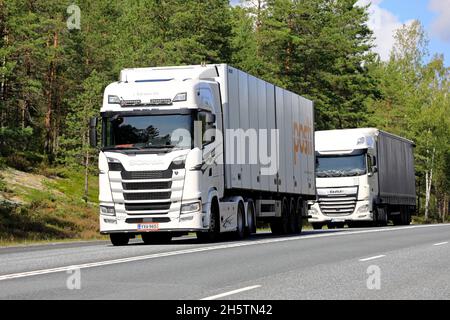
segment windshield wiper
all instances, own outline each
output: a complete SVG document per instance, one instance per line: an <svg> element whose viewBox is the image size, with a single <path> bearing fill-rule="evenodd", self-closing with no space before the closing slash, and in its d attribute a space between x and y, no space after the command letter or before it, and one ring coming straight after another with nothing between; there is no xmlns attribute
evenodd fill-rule
<svg viewBox="0 0 450 320"><path fill-rule="evenodd" d="M113 146L115 147L106 147L101 149L104 151L121 150L141 150L141 148L137 147L117 147Z"/></svg>
<svg viewBox="0 0 450 320"><path fill-rule="evenodd" d="M175 145L145 145L147 146L143 146L142 149L172 149L176 147Z"/></svg>

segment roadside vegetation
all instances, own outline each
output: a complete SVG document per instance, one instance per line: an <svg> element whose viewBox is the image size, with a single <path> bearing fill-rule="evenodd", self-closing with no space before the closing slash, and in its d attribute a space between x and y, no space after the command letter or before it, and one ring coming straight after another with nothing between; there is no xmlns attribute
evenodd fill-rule
<svg viewBox="0 0 450 320"><path fill-rule="evenodd" d="M0 186L0 245L72 239L86 240L103 238L98 234L98 217L96 176L91 177L92 185L89 189L87 203L83 197L83 190L84 178L82 173L64 170L53 170L44 174L27 173L10 168L5 168L1 171Z"/></svg>
<svg viewBox="0 0 450 320"><path fill-rule="evenodd" d="M88 239L97 237L96 180L96 150L89 148L88 131L88 118L98 114L102 100L102 92L107 84L116 80L121 68L209 63L229 63L247 72L293 91L315 101L316 130L373 126L415 140L416 180L419 202L419 217L413 221L420 223L448 220L450 194L450 71L442 55L429 56L426 35L421 23L414 22L400 28L396 34L396 42L388 61L382 61L372 52L373 34L367 26L369 8L355 6L356 0L297 0L247 1L245 6L231 6L228 0L187 0L157 1L153 0L112 2L107 0L77 0L81 16L81 27L68 29L67 1L0 0L0 176L0 241L63 239ZM35 185L29 182L36 178L40 182Z"/></svg>

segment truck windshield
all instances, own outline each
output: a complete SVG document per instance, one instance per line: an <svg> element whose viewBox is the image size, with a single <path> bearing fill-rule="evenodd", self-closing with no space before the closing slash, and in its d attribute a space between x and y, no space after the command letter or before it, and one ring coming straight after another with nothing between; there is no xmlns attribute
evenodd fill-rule
<svg viewBox="0 0 450 320"><path fill-rule="evenodd" d="M363 175L367 173L366 166L366 152L362 153L355 154L349 155L317 156L316 173L316 177L333 177L356 176Z"/></svg>
<svg viewBox="0 0 450 320"><path fill-rule="evenodd" d="M193 130L193 117L191 114L175 115L171 114L169 115L160 115L130 116L115 115L110 117L103 117L103 145L104 149L138 149L169 148L188 149L192 148L191 134Z"/></svg>

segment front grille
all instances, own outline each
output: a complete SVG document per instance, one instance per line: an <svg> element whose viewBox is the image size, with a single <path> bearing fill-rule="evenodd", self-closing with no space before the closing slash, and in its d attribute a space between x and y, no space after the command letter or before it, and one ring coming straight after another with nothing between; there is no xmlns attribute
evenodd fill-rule
<svg viewBox="0 0 450 320"><path fill-rule="evenodd" d="M170 189L172 184L171 180L166 182L153 182L127 183L123 183L123 189L126 190L147 190L166 189Z"/></svg>
<svg viewBox="0 0 450 320"><path fill-rule="evenodd" d="M130 180L151 179L168 179L172 177L172 170L169 168L168 170L162 171L121 171L122 179L126 180Z"/></svg>
<svg viewBox="0 0 450 320"><path fill-rule="evenodd" d="M124 200L166 200L170 199L171 195L171 192L152 192L150 193L124 193Z"/></svg>
<svg viewBox="0 0 450 320"><path fill-rule="evenodd" d="M169 210L170 208L171 203L169 202L165 202L167 203L140 203L134 204L126 203L125 206L126 211L162 211Z"/></svg>
<svg viewBox="0 0 450 320"><path fill-rule="evenodd" d="M357 200L356 196L351 196L345 195L347 196L337 197L336 196L330 197L319 197L319 205L321 210L323 214L328 215L349 215L353 213L355 209Z"/></svg>

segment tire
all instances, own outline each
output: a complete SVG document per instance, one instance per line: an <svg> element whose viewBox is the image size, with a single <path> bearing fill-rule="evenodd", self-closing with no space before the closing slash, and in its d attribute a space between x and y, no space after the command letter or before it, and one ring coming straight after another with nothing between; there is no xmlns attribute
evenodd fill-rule
<svg viewBox="0 0 450 320"><path fill-rule="evenodd" d="M305 208L302 201L298 201L297 204L298 223L298 227L299 227L298 232L299 234L302 232L303 228L303 221L304 217L303 215L304 211L303 211Z"/></svg>
<svg viewBox="0 0 450 320"><path fill-rule="evenodd" d="M270 223L271 230L273 234L281 235L286 234L289 232L289 214L287 201L285 198L282 203L282 214L281 218L278 218L274 220Z"/></svg>
<svg viewBox="0 0 450 320"><path fill-rule="evenodd" d="M300 220L299 215L299 211L297 206L294 201L295 200L291 200L290 205L291 203L290 208L289 213L290 211L289 220L289 232L293 234L298 234L301 230L300 226L299 225Z"/></svg>
<svg viewBox="0 0 450 320"><path fill-rule="evenodd" d="M142 233L141 236L143 241L146 245L155 244L166 244L170 242L173 236L169 233L163 233L149 232L147 233Z"/></svg>
<svg viewBox="0 0 450 320"><path fill-rule="evenodd" d="M410 225L410 212L408 208L409 207L402 207L400 217L401 225Z"/></svg>
<svg viewBox="0 0 450 320"><path fill-rule="evenodd" d="M375 210L376 214L376 220L374 223L374 225L378 227L382 227L387 226L388 222L387 213L384 212L385 210L379 208Z"/></svg>
<svg viewBox="0 0 450 320"><path fill-rule="evenodd" d="M400 214L392 217L392 220L395 226L402 225L409 225L410 223L410 219L409 210L407 209L408 208L403 206L401 207L400 208Z"/></svg>
<svg viewBox="0 0 450 320"><path fill-rule="evenodd" d="M322 224L318 223L312 223L312 226L314 230L321 230L323 226Z"/></svg>
<svg viewBox="0 0 450 320"><path fill-rule="evenodd" d="M256 233L256 224L255 209L254 204L252 200L248 200L247 211L247 220L246 235L248 235Z"/></svg>
<svg viewBox="0 0 450 320"><path fill-rule="evenodd" d="M220 224L219 217L220 215L218 206L217 202L213 202L213 204L211 208L210 221L210 227L209 231L205 232L197 232L196 235L197 235L197 239L201 242L213 242L218 241L220 234Z"/></svg>
<svg viewBox="0 0 450 320"><path fill-rule="evenodd" d="M110 234L110 239L113 246L124 246L128 244L130 238L128 234L118 233L112 233L114 234Z"/></svg>
<svg viewBox="0 0 450 320"><path fill-rule="evenodd" d="M245 232L246 230L245 225L245 221L244 217L245 215L245 211L244 207L241 202L238 206L237 219L237 229L235 233L235 237L237 240L241 240L245 238Z"/></svg>

